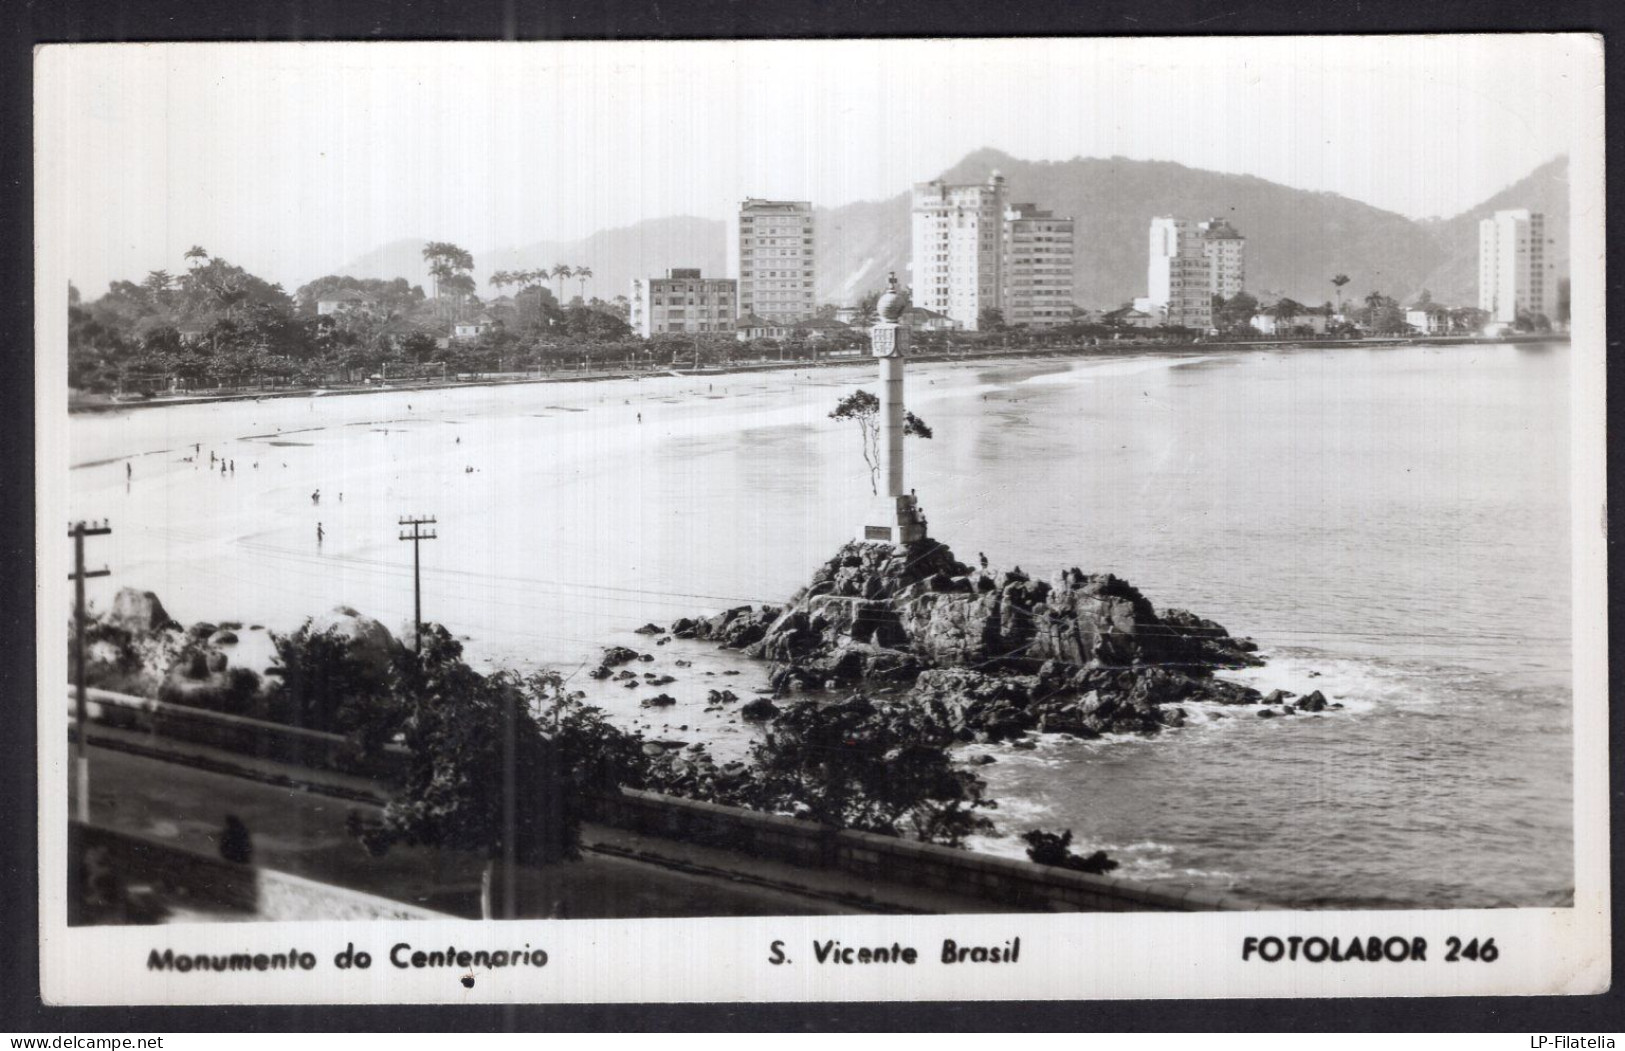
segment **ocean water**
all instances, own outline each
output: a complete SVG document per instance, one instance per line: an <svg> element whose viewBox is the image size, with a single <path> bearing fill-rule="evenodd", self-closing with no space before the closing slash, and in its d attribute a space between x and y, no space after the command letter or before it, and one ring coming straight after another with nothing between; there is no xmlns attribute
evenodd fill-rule
<svg viewBox="0 0 1625 1051"><path fill-rule="evenodd" d="M1152 738L1075 742L1045 737L1034 752L998 746L984 768L1002 834L974 847L1020 856L1020 830L1071 828L1080 848L1108 850L1129 877L1225 889L1260 902L1295 906L1460 907L1565 903L1572 890L1568 347L1496 346L1214 352L1112 359L931 363L910 368L908 400L937 436L908 442L909 475L937 535L961 557L1046 575L1073 565L1130 579L1158 608L1185 607L1256 640L1269 664L1235 676L1263 689L1321 690L1344 710L1264 721L1246 709L1193 710L1191 726ZM90 584L91 601L105 605L120 584L154 590L178 620L236 620L289 630L312 613L344 603L403 631L413 610L411 548L397 539L399 515L436 515L438 538L422 545L423 615L446 624L481 664L557 668L618 718L664 739L707 740L719 756L742 753L754 731L724 707L707 713L707 691L726 688L746 699L766 684L762 666L700 643L655 644L631 629L743 603L782 602L855 530L870 487L855 429L826 418L840 395L874 383L870 366L805 371L410 392L189 406L74 416L69 425L72 513L112 521L114 534L90 542L115 573ZM585 677L601 648L618 642L655 654L634 670L677 677L670 686L626 688ZM660 691L679 704L650 710L640 700ZM236 461L223 477L208 453Z"/></svg>

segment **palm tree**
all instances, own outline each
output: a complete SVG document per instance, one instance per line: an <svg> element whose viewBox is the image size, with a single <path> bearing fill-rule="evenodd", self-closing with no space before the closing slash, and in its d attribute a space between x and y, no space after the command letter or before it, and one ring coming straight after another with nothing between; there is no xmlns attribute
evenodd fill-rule
<svg viewBox="0 0 1625 1051"><path fill-rule="evenodd" d="M580 282L581 298L585 303L585 281L593 276L592 268L583 266L575 268L574 275Z"/></svg>
<svg viewBox="0 0 1625 1051"><path fill-rule="evenodd" d="M188 266L194 268L209 258L209 254L205 249L198 245L192 245L183 256L189 261Z"/></svg>
<svg viewBox="0 0 1625 1051"><path fill-rule="evenodd" d="M519 278L517 274L506 270L499 270L492 273L488 279L488 283L493 287L497 288L500 292L507 287L518 283Z"/></svg>
<svg viewBox="0 0 1625 1051"><path fill-rule="evenodd" d="M1341 290L1343 286L1349 283L1350 279L1348 275L1340 273L1331 278L1331 282L1334 286L1336 293L1338 305L1338 313L1342 312Z"/></svg>
<svg viewBox="0 0 1625 1051"><path fill-rule="evenodd" d="M427 242L422 251L422 256L429 264L429 271L434 281L437 307L441 299L442 284L455 276L464 277L474 269L474 259L467 250L448 242Z"/></svg>
<svg viewBox="0 0 1625 1051"><path fill-rule="evenodd" d="M563 264L557 264L551 268L551 276L558 281L558 300L561 305L563 303L562 290L563 280L569 278L574 273L570 266Z"/></svg>
<svg viewBox="0 0 1625 1051"><path fill-rule="evenodd" d="M1385 304L1386 298L1378 291L1374 290L1363 299L1368 309L1367 325L1374 332L1377 326L1378 312Z"/></svg>
<svg viewBox="0 0 1625 1051"><path fill-rule="evenodd" d="M1289 328L1292 322L1301 312L1302 306L1289 298L1283 297L1272 307L1270 312L1276 321L1277 333L1280 334L1285 328Z"/></svg>

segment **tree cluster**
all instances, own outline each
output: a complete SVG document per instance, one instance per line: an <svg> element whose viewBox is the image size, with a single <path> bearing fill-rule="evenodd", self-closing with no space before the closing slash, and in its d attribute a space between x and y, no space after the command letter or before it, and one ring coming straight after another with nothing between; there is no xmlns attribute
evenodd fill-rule
<svg viewBox="0 0 1625 1051"><path fill-rule="evenodd" d="M140 282L114 281L104 296L88 301L69 286L68 374L70 389L94 393L152 393L165 389L307 386L363 381L380 374L388 378L485 372L504 367L542 369L584 367L625 360L633 344L625 299L576 301L566 306L545 285L546 277L578 277L583 293L590 267L558 268L546 271L500 272L491 279L499 290L518 284L517 294L485 303L476 292L473 255L452 243L431 241L422 251L433 285L432 297L403 278L386 281L327 274L289 293L194 245L185 255L186 271L177 275L159 269ZM451 339L453 325L479 318L480 336L467 340ZM319 311L322 300L338 300L337 309Z"/></svg>

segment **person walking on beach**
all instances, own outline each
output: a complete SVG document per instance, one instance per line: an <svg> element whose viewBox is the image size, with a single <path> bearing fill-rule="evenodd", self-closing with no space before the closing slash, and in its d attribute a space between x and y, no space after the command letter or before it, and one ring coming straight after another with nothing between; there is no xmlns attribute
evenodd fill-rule
<svg viewBox="0 0 1625 1051"><path fill-rule="evenodd" d="M641 412L637 412L637 422L641 425L642 419Z"/></svg>
<svg viewBox="0 0 1625 1051"><path fill-rule="evenodd" d="M316 531L317 535L318 546L320 547L325 537L325 532L322 523L318 522Z"/></svg>
<svg viewBox="0 0 1625 1051"><path fill-rule="evenodd" d="M127 482L131 480L132 474L132 469L131 464L127 462L126 465L126 476Z"/></svg>
<svg viewBox="0 0 1625 1051"><path fill-rule="evenodd" d="M229 461L230 467L230 473L235 474L235 463L234 459Z"/></svg>
<svg viewBox="0 0 1625 1051"><path fill-rule="evenodd" d="M320 493L319 488L312 492L311 498L313 505L319 505Z"/></svg>

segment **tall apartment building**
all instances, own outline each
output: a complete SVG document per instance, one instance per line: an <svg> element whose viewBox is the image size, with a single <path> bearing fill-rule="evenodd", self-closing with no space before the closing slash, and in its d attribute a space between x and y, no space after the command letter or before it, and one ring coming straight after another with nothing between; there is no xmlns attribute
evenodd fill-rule
<svg viewBox="0 0 1625 1051"><path fill-rule="evenodd" d="M1004 211L1001 309L1006 323L1036 329L1053 328L1070 320L1073 291L1074 250L1074 221L1069 217L1059 217L1032 204L1012 204Z"/></svg>
<svg viewBox="0 0 1625 1051"><path fill-rule="evenodd" d="M1149 235L1148 292L1145 303L1158 322L1206 331L1212 326L1211 296L1212 279L1204 232L1190 220L1173 217L1158 217L1151 220Z"/></svg>
<svg viewBox="0 0 1625 1051"><path fill-rule="evenodd" d="M1003 176L995 170L984 185L951 185L938 181L916 184L913 190L912 231L912 305L944 314L968 330L977 330L982 309L1000 306L1003 279L1005 192Z"/></svg>
<svg viewBox="0 0 1625 1051"><path fill-rule="evenodd" d="M1505 323L1514 322L1520 312L1545 314L1549 319L1555 315L1558 278L1554 238L1548 236L1543 214L1525 209L1501 210L1479 223L1479 308L1488 312L1493 321Z"/></svg>
<svg viewBox="0 0 1625 1051"><path fill-rule="evenodd" d="M1245 260L1246 240L1226 219L1214 218L1197 224L1203 241L1204 254L1208 265L1208 293L1228 299L1240 293L1245 288Z"/></svg>
<svg viewBox="0 0 1625 1051"><path fill-rule="evenodd" d="M752 198L742 202L729 239L729 273L738 279L738 314L753 314L771 322L793 323L816 315L814 224L812 204L806 201L774 201Z"/></svg>
<svg viewBox="0 0 1625 1051"><path fill-rule="evenodd" d="M635 332L645 338L666 333L686 333L733 332L737 315L737 281L726 278L703 278L700 269L671 269L665 278L634 279L631 284L629 323Z"/></svg>

